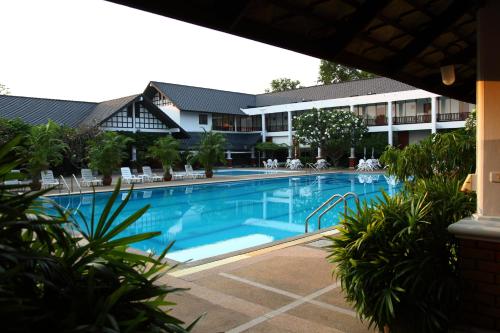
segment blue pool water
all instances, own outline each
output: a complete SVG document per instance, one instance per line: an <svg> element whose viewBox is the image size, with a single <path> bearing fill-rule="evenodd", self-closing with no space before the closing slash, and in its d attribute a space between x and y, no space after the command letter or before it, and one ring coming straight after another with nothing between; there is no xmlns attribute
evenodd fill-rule
<svg viewBox="0 0 500 333"><path fill-rule="evenodd" d="M302 234L305 232L304 223L307 215L333 194L353 191L359 194L361 200L369 200L378 195L382 189L391 194L399 191L399 186L389 185L383 175L330 174L303 176L292 176L280 178L169 187L134 191L130 201L120 216L120 221L147 204L151 204L151 208L134 224L121 235L128 235L151 231L161 231L161 236L132 245L143 251L159 253L172 241L176 241L167 257L177 261L198 260L280 240ZM63 207L78 209L85 216L91 216L92 195L52 197ZM322 229L338 223L338 214L343 209L340 205L325 215L322 221ZM97 193L96 198L96 214L100 213L111 193ZM317 218L311 220L310 231L315 231ZM117 206L125 197L127 192L122 192L117 201Z"/></svg>
<svg viewBox="0 0 500 333"><path fill-rule="evenodd" d="M214 174L217 176L234 176L247 175L268 174L277 174L290 173L290 171L274 170L256 170L234 169L220 169L218 170L214 170Z"/></svg>

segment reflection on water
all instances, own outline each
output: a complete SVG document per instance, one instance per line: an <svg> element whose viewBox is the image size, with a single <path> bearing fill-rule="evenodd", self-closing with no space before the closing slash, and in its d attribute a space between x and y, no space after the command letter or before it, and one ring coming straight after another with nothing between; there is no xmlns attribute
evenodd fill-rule
<svg viewBox="0 0 500 333"><path fill-rule="evenodd" d="M318 176L289 177L285 178L184 186L146 190L134 190L130 201L118 219L122 220L147 204L152 206L138 221L125 231L126 235L152 231L161 231L161 236L133 245L138 249L158 253L172 241L176 241L168 256L176 261L196 260L275 241L304 233L304 223L306 216L333 194L339 193L356 192L362 200L371 200L383 190L392 195L399 190L399 184L394 179L374 174L329 174ZM90 216L92 208L92 195L61 197L56 199L61 206L77 209L86 217ZM326 214L322 220L322 228L335 225L343 207L340 205ZM96 213L102 211L110 193L98 193L96 197ZM314 231L317 226L313 218L309 229ZM127 194L123 193L118 201L124 200ZM353 198L348 203L353 207Z"/></svg>

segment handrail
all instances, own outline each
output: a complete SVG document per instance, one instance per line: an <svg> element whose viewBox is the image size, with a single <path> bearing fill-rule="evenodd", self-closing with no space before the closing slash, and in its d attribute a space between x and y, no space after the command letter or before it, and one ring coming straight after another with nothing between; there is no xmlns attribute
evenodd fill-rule
<svg viewBox="0 0 500 333"><path fill-rule="evenodd" d="M335 194L328 199L324 202L310 214L307 216L305 223L305 233L308 233L309 220L323 208L336 198L340 198L332 204L327 207L318 217L318 231L321 227L321 218L328 212L341 202L344 202L344 214L347 214L347 207L348 209L347 201L350 196L355 198L356 203L359 203L359 198L356 193L352 192L348 192L343 195L339 194Z"/></svg>
<svg viewBox="0 0 500 333"><path fill-rule="evenodd" d="M357 204L359 203L359 199L356 193L352 192L346 192L342 197L342 199L340 199L333 204L326 208L318 217L318 231L321 227L321 221L322 217L339 203L344 201L344 215L348 214L347 213L348 204L347 201L350 196L354 197Z"/></svg>
<svg viewBox="0 0 500 333"><path fill-rule="evenodd" d="M76 174L72 174L72 176L79 190L79 193L82 194L82 189L80 184L76 176L74 175Z"/></svg>
<svg viewBox="0 0 500 333"><path fill-rule="evenodd" d="M307 234L308 230L308 223L311 218L320 210L325 206L330 203L334 199L338 197L342 197L342 195L338 194L335 194L328 199L311 213L311 214L308 215L305 221L305 231Z"/></svg>
<svg viewBox="0 0 500 333"><path fill-rule="evenodd" d="M65 186L68 191L68 194L71 194L71 190L67 183L65 179L61 174L60 177L62 181L62 182Z"/></svg>

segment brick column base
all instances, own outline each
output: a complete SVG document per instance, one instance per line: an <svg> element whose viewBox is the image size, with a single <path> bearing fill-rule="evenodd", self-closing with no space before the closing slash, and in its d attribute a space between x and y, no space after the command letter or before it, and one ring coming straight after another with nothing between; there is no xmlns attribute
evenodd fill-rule
<svg viewBox="0 0 500 333"><path fill-rule="evenodd" d="M464 281L464 288L459 317L461 322L466 325L491 330L500 331L500 243L484 241L464 239L460 239L459 263Z"/></svg>
<svg viewBox="0 0 500 333"><path fill-rule="evenodd" d="M355 158L349 157L349 167L350 169L354 169L356 167L357 163L357 159Z"/></svg>

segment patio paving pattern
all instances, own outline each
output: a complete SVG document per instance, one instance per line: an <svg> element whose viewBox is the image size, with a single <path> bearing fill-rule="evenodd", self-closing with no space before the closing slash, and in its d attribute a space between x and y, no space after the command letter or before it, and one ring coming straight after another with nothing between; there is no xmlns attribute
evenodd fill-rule
<svg viewBox="0 0 500 333"><path fill-rule="evenodd" d="M352 309L345 301L339 285L332 275L332 265L325 259L327 252L321 247L304 244L284 248L206 269L197 271L190 268L187 274L165 275L160 282L176 287L189 288L189 290L176 293L168 299L178 304L169 312L189 324L200 315L205 314L195 327L193 332L226 332L230 333L249 332L341 332L349 333L364 332L376 332L368 329L368 324L361 322Z"/></svg>

